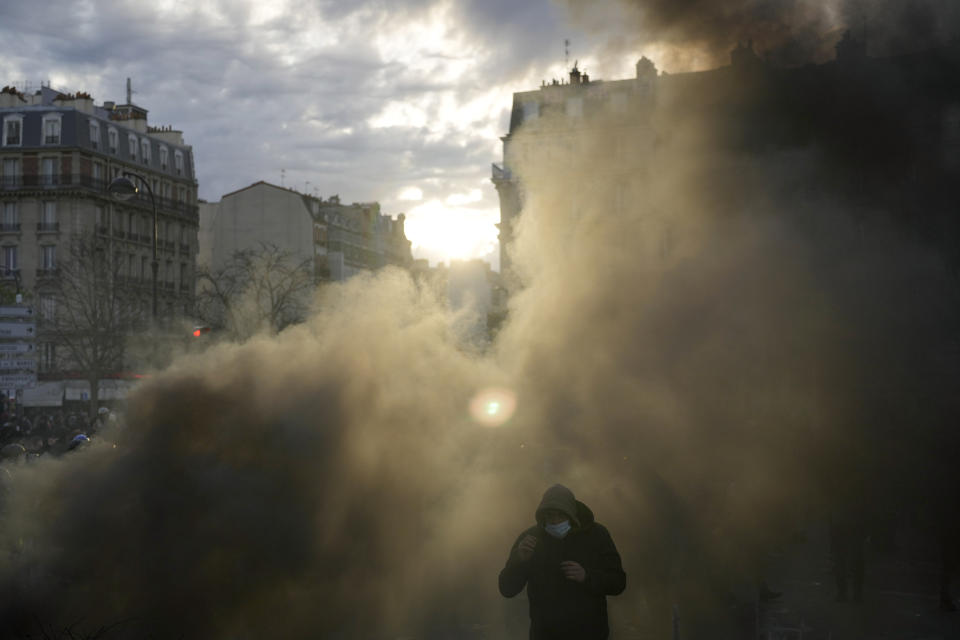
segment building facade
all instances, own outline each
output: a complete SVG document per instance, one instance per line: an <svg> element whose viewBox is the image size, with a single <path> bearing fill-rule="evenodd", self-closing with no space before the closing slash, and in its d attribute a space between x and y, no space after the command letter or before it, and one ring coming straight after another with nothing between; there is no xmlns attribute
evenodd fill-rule
<svg viewBox="0 0 960 640"><path fill-rule="evenodd" d="M290 253L298 261L310 260L315 282L342 281L358 273L372 271L388 265L409 268L412 262L411 245L404 232L404 213L394 219L382 214L378 203L342 204L337 196L323 199L261 181L226 195L217 203L200 203L204 243L200 253L209 260L208 266L214 269L223 267L237 251L257 248L261 243L270 244Z"/></svg>
<svg viewBox="0 0 960 640"><path fill-rule="evenodd" d="M520 213L529 196L550 187L536 183L544 172L529 171L530 166L562 172L565 158L582 162L586 153L597 154L593 167L603 168L610 212L614 215L645 200L657 185L667 153L688 145L692 165L716 162L716 170L732 157L756 157L773 152L818 154L825 179L808 182L808 193L828 193L849 211L900 206L903 222L923 226L913 231L937 238L938 249L951 264L957 264L954 184L960 168L960 86L953 81L960 59L958 43L913 54L868 58L866 44L847 32L836 46L836 60L784 69L767 64L748 42L732 49L730 65L706 71L670 74L658 72L653 62L645 58L636 63L636 77L618 80L593 80L574 66L567 79L544 82L539 89L514 93L509 130L503 137L502 162L493 164L491 178L499 194L501 270L509 287L514 277L510 250ZM670 211L650 212L643 241L649 243L637 256L667 252L676 235ZM726 206L724 189L719 188L716 203ZM923 208L925 216L906 212Z"/></svg>
<svg viewBox="0 0 960 640"><path fill-rule="evenodd" d="M70 255L71 244L83 237L95 238L97 246L110 252L119 266L117 274L125 284L124 302L145 325L151 319L154 203L157 209L158 284L157 303L159 320L168 320L192 314L198 223L197 186L192 148L184 142L182 132L169 127L148 126L147 110L131 103L129 91L126 105L107 102L99 105L86 93L68 94L45 86L28 94L9 86L0 90L0 264L6 284L16 287L39 312L38 344L40 373L71 367L43 327L43 320L56 312L50 291ZM112 180L126 173L134 173L147 182L154 195L152 199L145 188L124 203L112 198L107 189Z"/></svg>

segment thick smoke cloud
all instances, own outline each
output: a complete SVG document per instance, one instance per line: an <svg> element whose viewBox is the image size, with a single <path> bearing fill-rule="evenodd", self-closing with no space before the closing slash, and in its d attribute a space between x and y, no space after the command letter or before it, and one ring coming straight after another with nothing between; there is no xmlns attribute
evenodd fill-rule
<svg viewBox="0 0 960 640"><path fill-rule="evenodd" d="M868 41L871 55L889 55L945 43L959 35L960 11L955 4L929 0L739 0L729 2L715 2L708 0L619 0L615 5L619 10L576 0L560 0L579 22L601 33L620 33L618 53L654 46L668 57L660 63L669 70L686 71L694 63L703 68L729 63L729 51L739 42L752 41L759 54L775 63L790 66L832 59L834 47L844 30L851 29L859 37Z"/></svg>
<svg viewBox="0 0 960 640"><path fill-rule="evenodd" d="M933 357L958 326L956 288L941 286L956 256L944 258L942 236L915 222L939 210L941 202L899 202L890 167L868 147L838 143L817 118L834 111L838 92L796 111L790 94L772 103L725 103L720 96L768 96L751 73L714 76L715 85L660 84L658 103L641 125L623 128L617 114L595 113L579 135L545 112L538 127L516 132L514 167L528 188L513 258L525 287L512 298L509 320L488 352L477 356L450 328L459 325L429 287L391 270L325 290L310 321L279 334L185 358L140 389L130 401L125 432L66 458L13 467L2 527L2 628L36 636L38 624L132 638L360 637L525 637L524 601L501 601L494 584L510 542L532 519L538 496L547 485L563 481L609 526L628 570L628 591L611 602L613 627L662 625L678 601L692 629L702 620L715 638L724 634L717 604L730 592L762 575L765 552L831 511L857 506L880 516L908 507L935 519L940 488L953 486L955 402ZM513 390L518 412L500 428L479 426L466 409L474 395L490 386ZM896 170L910 143L895 125L882 145L899 150L887 158ZM893 116L862 108L853 117L868 124ZM789 85L805 96L804 84L791 75Z"/></svg>

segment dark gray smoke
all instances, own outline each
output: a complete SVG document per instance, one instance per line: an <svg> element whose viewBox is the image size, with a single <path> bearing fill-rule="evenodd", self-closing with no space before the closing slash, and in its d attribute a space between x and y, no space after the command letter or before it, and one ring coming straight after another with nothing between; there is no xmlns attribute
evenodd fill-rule
<svg viewBox="0 0 960 640"><path fill-rule="evenodd" d="M833 59L835 45L844 31L849 28L859 37L866 40L871 54L877 56L906 52L946 43L960 34L960 10L955 3L936 0L741 0L718 2L707 0L620 0L614 4L620 10L611 10L610 5L576 0L560 0L581 23L601 34L620 33L622 38L615 47L622 54L653 45L666 57L659 60L661 66L671 71L687 71L695 61L698 67L713 67L728 63L730 50L739 42L752 41L757 52L774 63L790 66Z"/></svg>

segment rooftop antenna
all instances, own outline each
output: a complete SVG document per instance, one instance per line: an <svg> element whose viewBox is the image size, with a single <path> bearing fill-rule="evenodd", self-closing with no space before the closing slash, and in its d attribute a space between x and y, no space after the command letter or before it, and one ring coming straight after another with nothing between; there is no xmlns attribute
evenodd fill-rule
<svg viewBox="0 0 960 640"><path fill-rule="evenodd" d="M131 78L127 77L126 80L126 104L132 104L132 96L133 92L132 87Z"/></svg>
<svg viewBox="0 0 960 640"><path fill-rule="evenodd" d="M570 40L565 38L564 42L565 64L564 68L565 70L569 69L569 52Z"/></svg>
<svg viewBox="0 0 960 640"><path fill-rule="evenodd" d="M285 169L281 169L281 187L284 187L285 185Z"/></svg>
<svg viewBox="0 0 960 640"><path fill-rule="evenodd" d="M310 194L310 189L311 181L307 180L306 182L305 180L305 186L304 193L308 195Z"/></svg>

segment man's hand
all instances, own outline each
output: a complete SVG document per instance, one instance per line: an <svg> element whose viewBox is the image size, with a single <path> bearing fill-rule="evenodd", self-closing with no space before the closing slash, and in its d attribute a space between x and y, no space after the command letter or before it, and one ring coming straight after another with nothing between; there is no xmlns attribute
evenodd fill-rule
<svg viewBox="0 0 960 640"><path fill-rule="evenodd" d="M586 575L585 569L578 563L574 561L564 561L560 563L561 571L567 579L580 583L584 582Z"/></svg>
<svg viewBox="0 0 960 640"><path fill-rule="evenodd" d="M538 541L536 537L532 535L526 535L520 542L517 549L517 553L518 559L522 562L527 562L532 558L537 541Z"/></svg>

